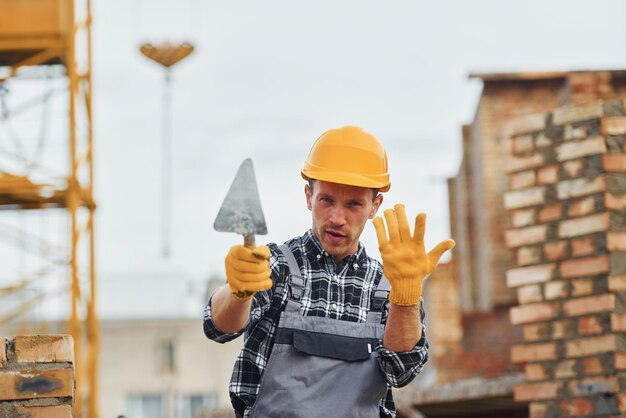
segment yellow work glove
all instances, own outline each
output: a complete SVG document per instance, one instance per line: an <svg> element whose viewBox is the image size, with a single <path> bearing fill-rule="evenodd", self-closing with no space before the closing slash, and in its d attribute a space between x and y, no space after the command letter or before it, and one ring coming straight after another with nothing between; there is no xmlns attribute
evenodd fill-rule
<svg viewBox="0 0 626 418"><path fill-rule="evenodd" d="M225 268L227 280L233 295L237 298L244 301L249 300L253 294L260 290L271 289L272 285L272 281L270 277L271 273L269 265L270 249L266 246L257 247L253 249L240 245L236 245L231 248L225 259Z"/></svg>
<svg viewBox="0 0 626 418"><path fill-rule="evenodd" d="M373 221L376 231L381 255L383 262L383 270L390 283L391 287L389 298L392 303L403 306L409 306L419 304L422 292L422 283L425 277L435 269L443 253L455 246L455 242L451 239L443 241L428 253L426 253L424 243L425 221L426 215L422 213L416 217L414 234L412 238L407 218L404 205L396 204L393 209L384 210L384 214L389 232L389 239L386 232L385 224L380 217L376 217Z"/></svg>

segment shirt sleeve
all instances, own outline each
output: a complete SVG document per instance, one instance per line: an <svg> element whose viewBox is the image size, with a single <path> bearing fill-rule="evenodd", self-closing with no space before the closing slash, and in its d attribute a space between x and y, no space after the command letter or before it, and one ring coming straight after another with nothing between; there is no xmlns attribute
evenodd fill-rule
<svg viewBox="0 0 626 418"><path fill-rule="evenodd" d="M249 329L258 320L269 305L270 298L268 294L270 291L258 291L254 296L252 300L252 304L248 322L239 332L233 333L226 333L220 330L215 324L213 320L211 303L212 301L212 295L204 310L203 327L205 335L210 339L220 343L232 341Z"/></svg>
<svg viewBox="0 0 626 418"><path fill-rule="evenodd" d="M423 300L420 301L420 314L422 326L422 335L420 339L412 350L407 352L394 352L384 347L381 342L377 348L379 355L378 361L381 368L386 377L387 382L394 387L403 387L410 383L421 371L428 358L428 343L426 338L425 317L425 313L423 305Z"/></svg>
<svg viewBox="0 0 626 418"><path fill-rule="evenodd" d="M215 324L213 320L211 304L213 295L211 296L204 310L203 327L205 335L210 339L220 343L224 343L232 340L236 338L244 332L245 327L240 331L236 333L226 333L221 331Z"/></svg>

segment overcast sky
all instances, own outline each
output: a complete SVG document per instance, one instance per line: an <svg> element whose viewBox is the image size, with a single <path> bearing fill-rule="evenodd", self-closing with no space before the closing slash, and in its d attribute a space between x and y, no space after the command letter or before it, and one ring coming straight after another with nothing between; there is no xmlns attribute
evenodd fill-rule
<svg viewBox="0 0 626 418"><path fill-rule="evenodd" d="M305 2L289 0L207 2L198 0L95 0L93 44L94 63L95 191L97 202L97 256L101 282L118 278L159 276L186 277L201 281L213 274L222 274L223 258L231 245L243 242L240 236L215 232L212 227L215 216L242 159L253 158L269 234L256 242L282 242L305 231L311 226L299 171L315 139L327 129L353 123L377 135L388 150L392 185L382 208L405 202L410 217L421 211L428 214L426 242L429 248L449 236L446 178L456 174L460 162L461 124L471 123L481 88L480 81L467 79L469 72L626 68L626 4L619 0L486 1L424 1L322 0ZM161 154L163 69L139 54L139 44L158 41L191 41L196 47L194 54L173 68L173 198L171 259L161 259ZM370 255L378 257L374 230L370 223L362 237ZM155 289L145 289L145 295L157 294Z"/></svg>
<svg viewBox="0 0 626 418"><path fill-rule="evenodd" d="M383 207L403 201L412 217L420 211L428 214L427 241L430 247L449 235L446 177L455 175L460 163L460 125L471 122L482 83L467 78L468 72L613 68L626 68L626 7L623 1L420 1L322 0L310 2L287 0L211 2L186 0L111 0L94 2L95 112L99 266L102 274L170 269L201 277L222 271L223 257L230 246L241 241L239 236L214 232L211 226L241 160L253 157L269 234L256 240L281 242L310 228L310 214L305 206L299 171L315 138L328 128L356 123L378 136L388 150L392 185ZM172 257L166 261L160 258L161 188L161 99L163 71L137 51L141 41L188 40L196 46L195 54L174 67ZM378 256L373 228L368 226L363 238L370 254Z"/></svg>

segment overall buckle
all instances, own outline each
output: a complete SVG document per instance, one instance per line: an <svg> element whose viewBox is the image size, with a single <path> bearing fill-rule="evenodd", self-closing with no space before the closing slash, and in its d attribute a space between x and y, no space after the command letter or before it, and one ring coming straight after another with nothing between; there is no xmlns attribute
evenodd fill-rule
<svg viewBox="0 0 626 418"><path fill-rule="evenodd" d="M379 289L375 290L372 297L371 310L378 311L382 311L383 306L384 306L388 299L389 291L387 290L377 290Z"/></svg>
<svg viewBox="0 0 626 418"><path fill-rule="evenodd" d="M291 274L290 276L289 295L292 299L296 301L300 301L303 295L305 282L303 278L297 275Z"/></svg>

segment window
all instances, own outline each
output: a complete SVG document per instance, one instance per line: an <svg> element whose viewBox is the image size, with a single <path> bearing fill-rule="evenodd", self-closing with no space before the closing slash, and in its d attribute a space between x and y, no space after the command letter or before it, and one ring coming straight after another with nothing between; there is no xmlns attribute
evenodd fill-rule
<svg viewBox="0 0 626 418"><path fill-rule="evenodd" d="M201 411L208 411L217 408L218 404L216 394L185 394L178 397L176 418L197 418Z"/></svg>
<svg viewBox="0 0 626 418"><path fill-rule="evenodd" d="M176 373L176 348L175 344L173 340L169 339L170 340L164 340L159 343L159 359L158 357L159 365L159 370L164 373Z"/></svg>
<svg viewBox="0 0 626 418"><path fill-rule="evenodd" d="M164 404L162 395L158 394L133 394L127 396L127 411L126 416L134 418L165 418L164 413Z"/></svg>

